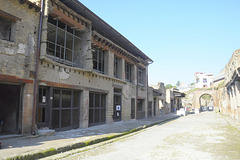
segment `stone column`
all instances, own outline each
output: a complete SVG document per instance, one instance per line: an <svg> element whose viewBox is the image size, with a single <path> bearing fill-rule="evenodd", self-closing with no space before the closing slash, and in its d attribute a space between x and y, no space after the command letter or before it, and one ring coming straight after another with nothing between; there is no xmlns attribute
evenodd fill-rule
<svg viewBox="0 0 240 160"><path fill-rule="evenodd" d="M42 29L41 40L40 59L44 58L45 57L47 53L46 54L47 42L47 34L48 30L47 29L48 13L50 9L49 10L50 5L46 5L49 3L49 0L46 0L45 3L46 4L45 7L43 19L42 24Z"/></svg>
<svg viewBox="0 0 240 160"><path fill-rule="evenodd" d="M130 91L130 87L128 84L124 86L122 90L122 102L121 100L122 106L122 119L123 121L127 121L131 120L131 96Z"/></svg>
<svg viewBox="0 0 240 160"><path fill-rule="evenodd" d="M83 128L87 128L89 124L89 91L87 90L83 90L81 94L81 96L80 103L81 101L80 108L80 126L78 127Z"/></svg>
<svg viewBox="0 0 240 160"><path fill-rule="evenodd" d="M133 84L137 85L137 66L135 65L133 65L132 74L132 78L131 76L133 83Z"/></svg>
<svg viewBox="0 0 240 160"><path fill-rule="evenodd" d="M121 59L120 68L119 66L119 70L120 76L119 74L120 78L120 79L125 80L125 59Z"/></svg>
<svg viewBox="0 0 240 160"><path fill-rule="evenodd" d="M81 58L80 62L82 65L84 69L91 70L93 69L92 52L91 47L91 34L92 36L91 26L90 29L89 29L84 33L83 37Z"/></svg>
<svg viewBox="0 0 240 160"><path fill-rule="evenodd" d="M113 95L114 89L113 86L110 90L109 88L109 93L107 94L106 101L106 123L109 124L113 123Z"/></svg>
<svg viewBox="0 0 240 160"><path fill-rule="evenodd" d="M105 67L104 70L106 70L106 73L104 73L111 77L114 77L114 54L112 52L108 51L106 51L105 56L105 63L104 61L105 65L104 63Z"/></svg>
<svg viewBox="0 0 240 160"><path fill-rule="evenodd" d="M240 81L235 81L235 86L236 100L237 113L236 114L238 123L240 123Z"/></svg>
<svg viewBox="0 0 240 160"><path fill-rule="evenodd" d="M32 122L33 102L33 84L26 84L24 85L23 98L23 102L22 119L22 134L27 134L31 133Z"/></svg>

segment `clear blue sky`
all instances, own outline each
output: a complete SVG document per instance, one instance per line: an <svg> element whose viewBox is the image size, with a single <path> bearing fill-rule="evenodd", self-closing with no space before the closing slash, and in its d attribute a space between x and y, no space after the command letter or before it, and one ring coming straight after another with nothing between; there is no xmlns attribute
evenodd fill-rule
<svg viewBox="0 0 240 160"><path fill-rule="evenodd" d="M80 0L83 4L104 20L134 44L155 62L149 66L149 84L156 84L160 81L169 84L176 85L177 81L188 84L194 81L193 77L195 72L206 72L213 73L215 77L225 66L229 60L234 50L240 49L240 13L239 8L240 4L240 0L123 0L119 1L115 0Z"/></svg>

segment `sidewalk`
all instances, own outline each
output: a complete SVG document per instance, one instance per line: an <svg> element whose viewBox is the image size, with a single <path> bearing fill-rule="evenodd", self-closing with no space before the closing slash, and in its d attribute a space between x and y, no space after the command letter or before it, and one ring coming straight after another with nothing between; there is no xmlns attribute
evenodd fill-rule
<svg viewBox="0 0 240 160"><path fill-rule="evenodd" d="M0 149L0 159L8 159L21 158L30 159L39 157L45 157L45 156L66 151L77 148L100 142L121 136L129 133L134 132L161 122L173 119L180 117L175 114L169 114L167 115L163 115L156 117L147 119L126 121L116 122L112 124L106 124L87 128L83 129L76 129L65 131L60 132L56 132L54 136L38 137L32 138L26 137L22 137L6 139L1 139L2 145L2 149Z"/></svg>

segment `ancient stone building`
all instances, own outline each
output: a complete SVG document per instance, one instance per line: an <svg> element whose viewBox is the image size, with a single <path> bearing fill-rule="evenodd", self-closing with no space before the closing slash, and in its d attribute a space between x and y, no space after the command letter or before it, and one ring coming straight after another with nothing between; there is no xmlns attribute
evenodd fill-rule
<svg viewBox="0 0 240 160"><path fill-rule="evenodd" d="M39 17L40 6L32 1L28 0L24 1L18 0L0 0L0 133L30 133L32 124L33 92L33 88L35 69L35 62L37 50L38 35Z"/></svg>
<svg viewBox="0 0 240 160"><path fill-rule="evenodd" d="M236 119L240 124L240 73L240 50L235 50L237 51L234 51L230 60L226 65L225 68L225 88L223 88L222 94L223 102L222 111L229 115L234 119Z"/></svg>
<svg viewBox="0 0 240 160"><path fill-rule="evenodd" d="M112 123L116 121L126 121L132 119L147 117L147 69L148 65L152 60L143 53L124 37L113 28L96 15L77 0L64 1L58 0L47 0L43 20L40 61L39 66L39 90L37 106L36 123L38 127L48 127L57 130L62 130L72 128L85 128L90 126L108 123Z"/></svg>
<svg viewBox="0 0 240 160"><path fill-rule="evenodd" d="M150 85L149 92L149 103L148 110L152 110L153 112L152 116L157 116L170 113L169 112L169 109L167 104L166 101L166 89L164 85L164 83L160 82L156 85Z"/></svg>
<svg viewBox="0 0 240 160"><path fill-rule="evenodd" d="M36 128L47 127L56 130L65 130L73 128L85 128L90 126L147 117L148 103L148 86L147 73L149 62L153 61L113 28L77 0L42 0L42 5L39 1L17 0L1 0L0 11L0 26L1 30L0 37L0 102L1 106L0 111L0 120L3 121L3 131L15 132L24 134L36 132ZM39 41L40 52L36 49ZM40 40L38 41L38 32L40 35ZM7 28L3 31L2 32L2 28ZM7 128L4 126L12 126Z"/></svg>

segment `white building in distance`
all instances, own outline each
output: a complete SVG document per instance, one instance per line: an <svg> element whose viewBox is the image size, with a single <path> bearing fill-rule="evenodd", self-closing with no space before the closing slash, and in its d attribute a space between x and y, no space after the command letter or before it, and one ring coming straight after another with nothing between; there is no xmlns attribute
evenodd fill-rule
<svg viewBox="0 0 240 160"><path fill-rule="evenodd" d="M194 78L195 88L208 88L212 86L213 80L213 73L207 73L197 72L194 74Z"/></svg>

